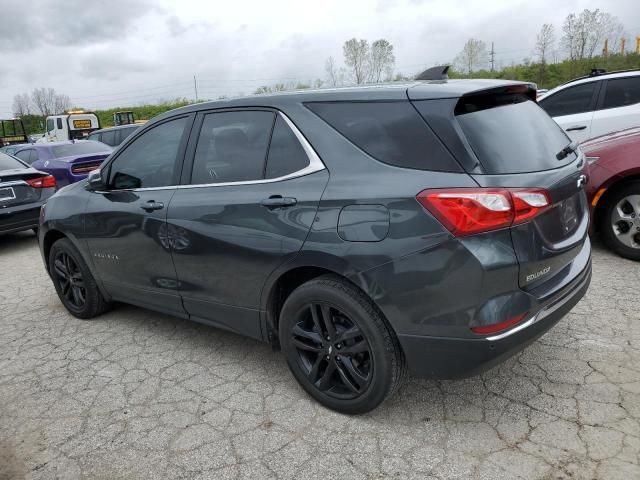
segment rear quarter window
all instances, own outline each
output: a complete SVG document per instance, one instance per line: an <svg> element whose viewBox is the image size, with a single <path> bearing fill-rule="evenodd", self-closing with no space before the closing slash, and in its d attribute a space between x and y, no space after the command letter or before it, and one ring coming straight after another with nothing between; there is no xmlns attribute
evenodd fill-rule
<svg viewBox="0 0 640 480"><path fill-rule="evenodd" d="M461 172L461 168L442 143L408 101L393 102L320 102L306 103L307 107L355 145L372 157L384 163L399 167L424 170Z"/></svg>

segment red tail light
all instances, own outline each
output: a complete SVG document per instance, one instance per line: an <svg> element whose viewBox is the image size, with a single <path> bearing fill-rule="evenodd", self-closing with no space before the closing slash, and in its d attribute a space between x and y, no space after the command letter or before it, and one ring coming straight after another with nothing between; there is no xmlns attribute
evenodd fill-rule
<svg viewBox="0 0 640 480"><path fill-rule="evenodd" d="M55 177L51 175L45 176L27 180L26 181L31 187L36 188L56 188L56 182Z"/></svg>
<svg viewBox="0 0 640 480"><path fill-rule="evenodd" d="M485 335L497 333L512 327L521 322L525 317L528 312L523 313L507 320L495 324L471 327L471 329L474 333L479 334Z"/></svg>
<svg viewBox="0 0 640 480"><path fill-rule="evenodd" d="M484 188L458 188L443 190L438 189L421 191L416 197L419 203L436 217L455 236L463 236L495 230L526 222L540 213L550 205L549 197L546 191L539 189L506 189Z"/></svg>

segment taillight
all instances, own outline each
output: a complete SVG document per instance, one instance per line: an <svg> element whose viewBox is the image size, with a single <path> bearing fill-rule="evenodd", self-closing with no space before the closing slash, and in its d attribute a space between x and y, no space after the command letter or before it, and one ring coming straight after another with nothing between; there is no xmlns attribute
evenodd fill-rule
<svg viewBox="0 0 640 480"><path fill-rule="evenodd" d="M500 332L516 325L522 321L525 317L528 312L524 313L516 316L502 322L490 325L475 326L470 328L474 333L479 334L486 335Z"/></svg>
<svg viewBox="0 0 640 480"><path fill-rule="evenodd" d="M416 197L419 203L436 217L454 236L463 236L495 230L526 222L536 216L550 205L549 197L546 191L539 189L505 189L483 188L458 188L444 190L438 189L421 191Z"/></svg>
<svg viewBox="0 0 640 480"><path fill-rule="evenodd" d="M51 175L25 180L29 185L34 188L56 188L56 182L55 177Z"/></svg>

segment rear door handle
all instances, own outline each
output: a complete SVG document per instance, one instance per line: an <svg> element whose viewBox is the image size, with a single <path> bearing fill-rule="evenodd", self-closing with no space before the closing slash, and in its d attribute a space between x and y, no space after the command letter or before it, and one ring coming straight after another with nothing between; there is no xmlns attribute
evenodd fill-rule
<svg viewBox="0 0 640 480"><path fill-rule="evenodd" d="M566 131L575 131L584 130L588 127L585 125L581 126L573 126L566 129Z"/></svg>
<svg viewBox="0 0 640 480"><path fill-rule="evenodd" d="M261 201L261 205L268 208L288 207L293 206L297 204L297 199L293 197L283 197L279 195L273 195L268 198Z"/></svg>
<svg viewBox="0 0 640 480"><path fill-rule="evenodd" d="M164 208L164 204L162 202L158 202L151 200L139 206L145 211L150 212L155 210L159 210L163 208Z"/></svg>

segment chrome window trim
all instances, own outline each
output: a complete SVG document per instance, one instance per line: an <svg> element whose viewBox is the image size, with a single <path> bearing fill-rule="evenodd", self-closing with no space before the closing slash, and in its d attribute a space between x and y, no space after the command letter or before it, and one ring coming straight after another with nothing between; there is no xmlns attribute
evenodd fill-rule
<svg viewBox="0 0 640 480"><path fill-rule="evenodd" d="M309 160L309 164L304 168L295 172L279 177L271 179L264 179L244 181L186 185L177 185L131 189L109 190L112 191L131 191L135 192L142 191L153 191L173 189L184 189L214 187L239 186L274 183L304 176L327 169L326 167L311 145L292 121L282 112L278 111L277 113L285 122L292 131L302 146Z"/></svg>

